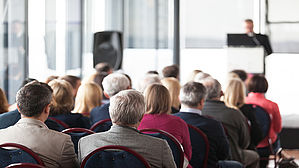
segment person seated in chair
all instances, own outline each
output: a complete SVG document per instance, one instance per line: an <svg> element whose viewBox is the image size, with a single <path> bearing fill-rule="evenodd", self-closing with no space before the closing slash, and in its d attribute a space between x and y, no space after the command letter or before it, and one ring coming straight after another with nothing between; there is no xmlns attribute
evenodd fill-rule
<svg viewBox="0 0 299 168"><path fill-rule="evenodd" d="M72 168L79 167L78 161L75 153L73 144L69 135L48 129L48 128L44 123L48 117L50 112L50 105L52 98L52 90L47 84L35 81L26 85L19 90L16 97L18 111L21 113L21 118L16 124L5 129L0 129L0 144L5 143L15 143L20 144L29 148L39 156L44 163L46 167L51 168Z"/></svg>
<svg viewBox="0 0 299 168"><path fill-rule="evenodd" d="M127 147L135 151L145 158L149 163L151 167L162 168L160 167L171 168L175 168L176 166L172 154L171 150L169 146L165 140L164 140L140 133L137 129L142 119L145 112L145 101L143 96L140 92L132 90L124 90L110 98L110 104L109 111L113 125L109 131L86 136L79 140L78 149L78 153L79 161L82 162L86 156L97 148L109 145L118 145Z"/></svg>

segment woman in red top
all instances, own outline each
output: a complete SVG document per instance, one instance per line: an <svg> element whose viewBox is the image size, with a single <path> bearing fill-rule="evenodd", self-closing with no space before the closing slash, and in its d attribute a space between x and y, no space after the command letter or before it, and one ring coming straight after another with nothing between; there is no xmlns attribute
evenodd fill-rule
<svg viewBox="0 0 299 168"><path fill-rule="evenodd" d="M280 133L280 132L282 128L282 124L280 112L277 104L265 98L264 94L267 92L268 87L268 83L265 77L260 75L255 75L249 80L248 85L248 89L249 93L246 99L246 103L248 104L252 104L257 105L263 108L269 115L271 119L271 123L270 128L269 135L258 144L257 148L263 149L264 148L266 149L268 145L268 140L267 142L268 137L272 139L271 140L274 144L277 140L277 134ZM262 164L259 165L262 167ZM259 154L261 155L260 151Z"/></svg>
<svg viewBox="0 0 299 168"><path fill-rule="evenodd" d="M147 128L159 129L167 132L171 134L182 144L186 158L190 161L192 154L192 149L191 144L188 127L186 123L181 118L174 116L170 115L171 111L171 104L170 95L166 87L160 84L152 84L145 90L146 108L146 113L143 118L139 126L139 130Z"/></svg>

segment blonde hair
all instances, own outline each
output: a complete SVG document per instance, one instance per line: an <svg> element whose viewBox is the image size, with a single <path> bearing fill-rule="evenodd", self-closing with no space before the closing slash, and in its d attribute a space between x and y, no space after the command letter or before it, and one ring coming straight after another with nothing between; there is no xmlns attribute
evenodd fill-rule
<svg viewBox="0 0 299 168"><path fill-rule="evenodd" d="M168 90L170 94L171 102L171 106L177 108L175 109L179 109L180 105L180 103L179 96L181 87L178 79L171 77L167 77L169 78L163 78L161 81L162 85L164 85Z"/></svg>
<svg viewBox="0 0 299 168"><path fill-rule="evenodd" d="M228 83L224 96L224 101L227 106L233 108L238 109L245 104L245 86L241 79L236 78L232 78Z"/></svg>
<svg viewBox="0 0 299 168"><path fill-rule="evenodd" d="M146 104L146 113L149 114L170 114L171 112L171 103L169 91L168 92L167 88L160 84L153 84L149 86L148 86L145 91L144 93Z"/></svg>
<svg viewBox="0 0 299 168"><path fill-rule="evenodd" d="M102 90L100 86L93 82L90 82L82 84L79 88L75 101L75 107L73 111L73 112L78 113L80 113L86 116L89 116L90 111L95 107L101 105L102 97Z"/></svg>
<svg viewBox="0 0 299 168"><path fill-rule="evenodd" d="M4 91L0 88L0 114L7 112L8 112L8 109L9 105Z"/></svg>
<svg viewBox="0 0 299 168"><path fill-rule="evenodd" d="M53 89L53 97L50 110L50 115L54 116L56 115L68 113L72 110L74 104L73 95L73 89L70 83L64 80L56 79L53 80L49 82L49 86Z"/></svg>

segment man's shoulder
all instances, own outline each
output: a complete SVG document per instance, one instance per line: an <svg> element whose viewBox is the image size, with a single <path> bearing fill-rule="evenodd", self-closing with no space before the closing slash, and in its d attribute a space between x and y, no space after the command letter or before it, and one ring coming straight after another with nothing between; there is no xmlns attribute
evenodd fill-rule
<svg viewBox="0 0 299 168"><path fill-rule="evenodd" d="M0 129L6 128L15 124L21 117L20 112L19 114L18 110L14 110L14 111L7 112L0 115Z"/></svg>
<svg viewBox="0 0 299 168"><path fill-rule="evenodd" d="M108 107L109 109L110 103L106 103L108 104L104 104L100 106L98 106L96 107L91 110L91 113L96 113L102 111L107 111Z"/></svg>

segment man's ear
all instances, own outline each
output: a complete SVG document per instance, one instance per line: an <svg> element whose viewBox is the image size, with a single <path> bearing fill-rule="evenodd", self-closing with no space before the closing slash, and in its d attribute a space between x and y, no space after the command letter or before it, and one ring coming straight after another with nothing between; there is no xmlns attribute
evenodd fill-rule
<svg viewBox="0 0 299 168"><path fill-rule="evenodd" d="M106 98L110 98L108 94L104 91L105 92L103 92Z"/></svg>
<svg viewBox="0 0 299 168"><path fill-rule="evenodd" d="M200 104L202 106L204 106L205 99L201 99Z"/></svg>
<svg viewBox="0 0 299 168"><path fill-rule="evenodd" d="M43 112L47 113L49 116L50 112L50 104L49 104L46 106L45 107Z"/></svg>

